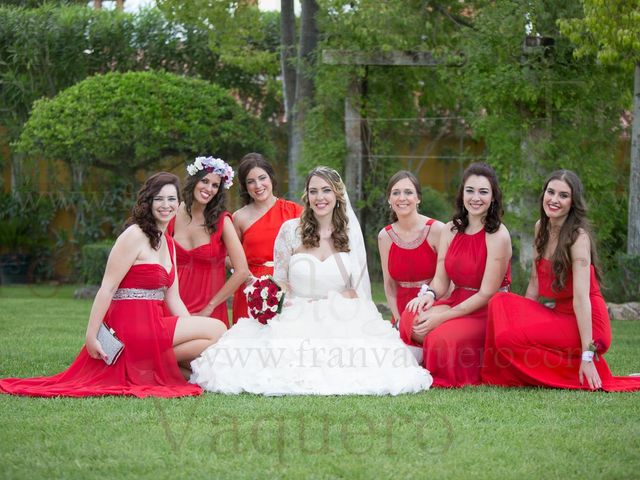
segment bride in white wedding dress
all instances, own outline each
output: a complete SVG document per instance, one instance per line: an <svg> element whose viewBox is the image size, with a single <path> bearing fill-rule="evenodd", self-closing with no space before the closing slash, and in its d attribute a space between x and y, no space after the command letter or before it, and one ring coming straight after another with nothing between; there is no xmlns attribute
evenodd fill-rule
<svg viewBox="0 0 640 480"><path fill-rule="evenodd" d="M308 175L303 199L304 210L300 219L289 220L282 225L274 246L274 279L287 291L283 311L264 325L251 318L242 319L192 363L191 381L210 391L222 393L236 393L245 392L268 395L341 395L352 394L373 395L410 393L428 389L433 381L429 372L418 365L414 357L388 322L382 319L371 298L364 243L359 224L350 206L343 182L335 170L325 167L317 167Z"/></svg>

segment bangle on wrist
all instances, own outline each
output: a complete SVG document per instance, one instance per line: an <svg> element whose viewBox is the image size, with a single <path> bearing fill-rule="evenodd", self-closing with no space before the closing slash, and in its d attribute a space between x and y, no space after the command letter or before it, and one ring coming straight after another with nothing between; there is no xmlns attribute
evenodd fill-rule
<svg viewBox="0 0 640 480"><path fill-rule="evenodd" d="M592 340L589 344L586 351L587 352L591 353L591 358L597 360L598 360L598 345ZM583 358L584 356L584 351L583 353Z"/></svg>
<svg viewBox="0 0 640 480"><path fill-rule="evenodd" d="M595 353L593 351L589 350L586 350L582 352L582 361L585 362L593 362Z"/></svg>
<svg viewBox="0 0 640 480"><path fill-rule="evenodd" d="M436 301L437 297L435 290L427 284L426 283L421 286L420 290L416 296L421 297L427 294L427 293L431 293Z"/></svg>

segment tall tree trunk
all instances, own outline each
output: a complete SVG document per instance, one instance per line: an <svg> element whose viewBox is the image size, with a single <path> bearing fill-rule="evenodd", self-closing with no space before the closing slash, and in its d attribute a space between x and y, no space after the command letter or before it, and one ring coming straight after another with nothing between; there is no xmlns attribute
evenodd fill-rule
<svg viewBox="0 0 640 480"><path fill-rule="evenodd" d="M296 66L295 99L292 116L291 135L289 139L288 165L289 179L289 192L290 196L297 194L302 187L298 177L298 168L302 158L305 118L307 110L311 107L314 95L313 69L315 61L314 55L318 40L318 32L316 20L316 15L318 11L318 6L316 0L301 0L301 23L300 44L298 52L298 61Z"/></svg>
<svg viewBox="0 0 640 480"><path fill-rule="evenodd" d="M281 0L281 12L280 16L281 28L281 69L283 85L283 92L288 143L287 144L287 166L291 165L291 150L293 134L293 112L295 100L296 82L296 68L294 63L296 58L295 37L295 21L294 0ZM289 198L292 198L293 192L291 186L292 178L289 174Z"/></svg>
<svg viewBox="0 0 640 480"><path fill-rule="evenodd" d="M522 221L522 225L527 225L519 231L512 230L512 235L520 239L519 260L520 266L526 271L533 267L533 245L534 241L533 230L530 226L534 224L538 214L538 187L530 184L519 196L515 201L515 210ZM521 151L524 162L524 170L521 174L525 180L530 181L545 175L540 166L541 153L539 146L546 144L549 140L550 130L534 123L534 125L530 125L525 136L521 142Z"/></svg>
<svg viewBox="0 0 640 480"><path fill-rule="evenodd" d="M281 69L283 81L283 89L286 119L290 124L295 99L296 81L296 71L294 63L296 53L295 44L295 23L294 0L281 0L281 13L280 17L281 27Z"/></svg>
<svg viewBox="0 0 640 480"><path fill-rule="evenodd" d="M10 187L13 192L20 190L24 185L23 166L24 158L24 154L12 151L10 155L11 163L11 185Z"/></svg>
<svg viewBox="0 0 640 480"><path fill-rule="evenodd" d="M634 96L633 113L630 172L629 181L628 216L627 253L631 255L635 255L640 256L640 62L635 65L634 84Z"/></svg>

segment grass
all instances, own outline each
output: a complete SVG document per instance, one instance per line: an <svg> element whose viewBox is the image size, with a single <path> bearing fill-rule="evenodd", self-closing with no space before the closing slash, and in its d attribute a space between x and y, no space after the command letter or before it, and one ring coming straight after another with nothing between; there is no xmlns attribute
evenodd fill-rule
<svg viewBox="0 0 640 480"><path fill-rule="evenodd" d="M640 393L595 393L526 388L514 389L479 387L454 390L431 390L420 394L395 397L294 397L266 398L250 395L229 396L206 394L200 397L166 400L107 397L82 399L41 399L0 395L0 478L215 478L219 477L240 478L492 478L638 478L640 467ZM0 292L0 377L51 375L67 367L82 345L90 301L72 300L72 287L54 288L1 287ZM614 345L606 357L617 375L640 371L640 322L613 322Z"/></svg>

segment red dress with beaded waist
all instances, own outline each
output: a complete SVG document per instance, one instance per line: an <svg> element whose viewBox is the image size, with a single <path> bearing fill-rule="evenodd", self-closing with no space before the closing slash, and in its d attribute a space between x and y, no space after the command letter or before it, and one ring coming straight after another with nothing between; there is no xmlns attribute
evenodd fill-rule
<svg viewBox="0 0 640 480"><path fill-rule="evenodd" d="M466 385L475 385L481 383L480 371L484 349L487 312L488 307L484 306L466 315L451 319L443 323L427 334L423 344L423 363L433 376L434 386L447 387L460 387ZM448 277L456 286L448 298L437 301L434 305L447 305L453 308L478 292L484 275L487 260L486 233L483 229L475 234L456 233L447 251L445 258L445 267ZM414 315L407 311L401 321L401 325L412 325ZM511 284L509 266L500 287L506 289ZM411 342L411 329L407 328L399 332L406 343Z"/></svg>
<svg viewBox="0 0 640 480"><path fill-rule="evenodd" d="M173 340L177 317L164 315L164 291L173 283L175 276L175 265L169 273L161 264L136 264L131 267L121 282L103 321L116 332L126 347L114 365L108 366L101 360L90 358L84 346L68 369L51 377L11 378L0 380L0 392L19 395L48 397L61 396L79 397L109 395L129 395L139 397L174 397L201 394L200 387L187 383L180 372L173 350ZM173 243L169 237L167 242L173 259Z"/></svg>

